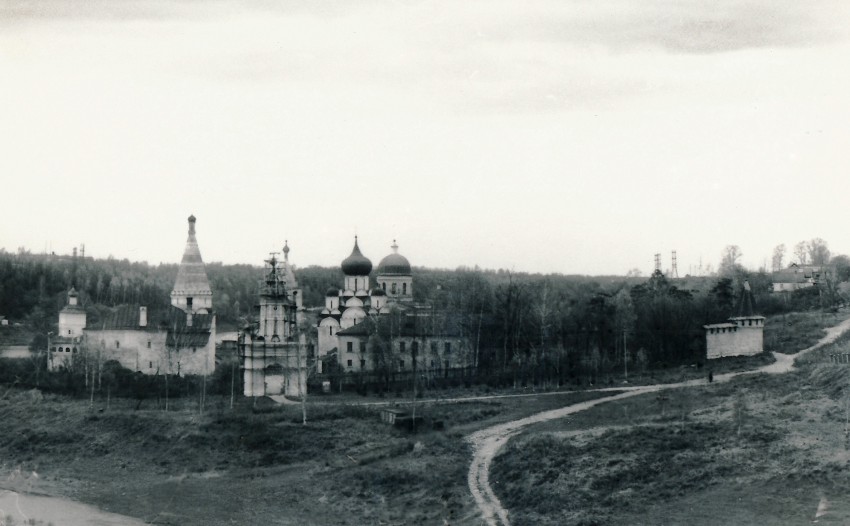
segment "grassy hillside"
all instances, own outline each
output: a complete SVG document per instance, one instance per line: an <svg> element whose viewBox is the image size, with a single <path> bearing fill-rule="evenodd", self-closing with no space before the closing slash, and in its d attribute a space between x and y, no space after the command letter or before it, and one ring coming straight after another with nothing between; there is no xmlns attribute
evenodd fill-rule
<svg viewBox="0 0 850 526"><path fill-rule="evenodd" d="M510 512L514 524L716 524L761 525L811 522L823 498L826 510L819 522L850 523L850 507L842 499L850 480L850 442L847 437L847 409L850 402L850 366L828 364L825 356L837 350L850 353L850 344L846 338L830 347L806 357L802 370L783 376L744 377L727 384L644 396L597 407L568 421L556 421L540 426L512 441L495 461L491 475L496 491Z"/></svg>

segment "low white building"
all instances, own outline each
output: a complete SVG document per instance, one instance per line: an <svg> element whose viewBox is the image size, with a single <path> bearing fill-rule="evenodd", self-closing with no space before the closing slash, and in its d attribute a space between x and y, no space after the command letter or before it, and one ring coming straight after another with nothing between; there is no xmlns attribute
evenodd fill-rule
<svg viewBox="0 0 850 526"><path fill-rule="evenodd" d="M763 333L765 321L765 317L754 314L754 302L749 284L745 281L738 307L738 315L731 317L724 323L705 325L706 335L706 359L713 359L731 356L749 356L763 353Z"/></svg>

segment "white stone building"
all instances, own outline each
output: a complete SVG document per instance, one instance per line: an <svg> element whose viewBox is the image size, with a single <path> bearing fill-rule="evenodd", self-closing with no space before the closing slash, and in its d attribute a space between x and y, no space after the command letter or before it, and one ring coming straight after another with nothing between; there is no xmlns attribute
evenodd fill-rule
<svg viewBox="0 0 850 526"><path fill-rule="evenodd" d="M161 310L153 310L141 305L123 305L114 309L112 313L96 324L88 323L86 311L79 303L78 293L73 288L68 294L68 303L60 312L57 336L49 341L48 370L56 370L65 367L73 367L75 360L85 352L86 358L102 363L113 360L128 369L146 374L165 374L200 375L211 374L215 367L215 341L216 319L212 311L212 294L198 246L195 233L196 218L190 215L188 237L180 267L171 296L171 306Z"/></svg>
<svg viewBox="0 0 850 526"><path fill-rule="evenodd" d="M259 311L256 323L241 332L237 343L243 376L243 394L248 397L281 395L300 396L306 393L306 384L308 365L306 338L298 326L304 323L300 290L288 260L289 245L284 247L285 258L282 265L274 255L266 261L265 274L259 286Z"/></svg>
<svg viewBox="0 0 850 526"><path fill-rule="evenodd" d="M705 325L706 335L706 347L707 359L712 359L731 356L748 356L763 353L763 336L765 317L754 314L754 302L749 284L745 281L737 311L737 316L731 317L724 323Z"/></svg>

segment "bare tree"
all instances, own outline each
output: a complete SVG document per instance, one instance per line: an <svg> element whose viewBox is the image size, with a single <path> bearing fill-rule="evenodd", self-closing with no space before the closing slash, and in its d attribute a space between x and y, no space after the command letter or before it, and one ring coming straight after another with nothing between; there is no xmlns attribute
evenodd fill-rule
<svg viewBox="0 0 850 526"><path fill-rule="evenodd" d="M808 260L808 245L806 241L801 241L796 244L794 250L794 254L796 258L796 262L800 265L806 265Z"/></svg>
<svg viewBox="0 0 850 526"><path fill-rule="evenodd" d="M786 247L783 243L775 247L773 251L772 262L772 268L774 272L781 270L783 267L783 262L786 251Z"/></svg>
<svg viewBox="0 0 850 526"><path fill-rule="evenodd" d="M722 254L719 272L721 275L728 276L735 274L740 267L739 260L742 255L741 248L737 245L727 245Z"/></svg>
<svg viewBox="0 0 850 526"><path fill-rule="evenodd" d="M809 259L812 265L824 266L829 262L830 256L830 252L827 242L821 238L812 238L807 245Z"/></svg>

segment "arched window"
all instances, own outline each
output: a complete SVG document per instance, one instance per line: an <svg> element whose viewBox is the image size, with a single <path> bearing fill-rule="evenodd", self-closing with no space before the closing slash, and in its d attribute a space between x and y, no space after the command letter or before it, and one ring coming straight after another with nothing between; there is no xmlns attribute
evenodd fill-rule
<svg viewBox="0 0 850 526"><path fill-rule="evenodd" d="M396 283L392 283L391 286L391 294L395 295L397 292L397 285Z"/></svg>
<svg viewBox="0 0 850 526"><path fill-rule="evenodd" d="M407 283L403 283L402 286L402 294L405 295L407 294Z"/></svg>
<svg viewBox="0 0 850 526"><path fill-rule="evenodd" d="M386 291L386 282L382 282L382 289L385 293Z"/></svg>

